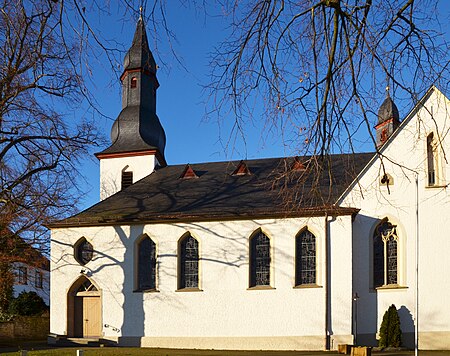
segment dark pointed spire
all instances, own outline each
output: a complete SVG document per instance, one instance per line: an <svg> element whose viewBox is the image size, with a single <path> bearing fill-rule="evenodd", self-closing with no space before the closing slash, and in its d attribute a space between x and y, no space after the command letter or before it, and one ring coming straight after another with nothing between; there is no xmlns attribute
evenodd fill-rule
<svg viewBox="0 0 450 356"><path fill-rule="evenodd" d="M140 16L136 28L132 44L126 55L124 59L124 71L136 69L141 69L149 72L156 75L156 63L152 54L149 48L147 36L142 16Z"/></svg>
<svg viewBox="0 0 450 356"><path fill-rule="evenodd" d="M376 143L377 147L381 147L388 139L394 132L400 124L400 120L399 113L398 109L394 102L390 96L389 91L389 85L386 88L386 97L379 109L378 114L378 121L375 127L376 133Z"/></svg>
<svg viewBox="0 0 450 356"><path fill-rule="evenodd" d="M147 36L142 16L138 20L132 44L124 59L124 71L121 77L122 85L122 110L112 127L111 134L112 145L96 156L144 151L155 151L160 165L166 165L164 154L166 139L164 130L156 113L156 92L159 85L156 75L156 64L148 45Z"/></svg>
<svg viewBox="0 0 450 356"><path fill-rule="evenodd" d="M378 112L378 124L380 124L388 120L392 119L395 121L399 121L399 112L397 107L394 102L390 96L389 91L390 89L388 85L386 88L386 97L382 104L381 104L380 108Z"/></svg>

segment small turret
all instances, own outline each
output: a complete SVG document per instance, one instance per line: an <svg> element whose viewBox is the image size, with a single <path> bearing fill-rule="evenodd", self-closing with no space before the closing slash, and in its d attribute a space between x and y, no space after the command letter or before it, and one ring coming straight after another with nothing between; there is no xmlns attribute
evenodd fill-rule
<svg viewBox="0 0 450 356"><path fill-rule="evenodd" d="M378 114L378 121L375 127L376 131L376 142L377 148L381 147L388 139L393 133L400 124L399 112L397 107L392 99L389 94L389 86L386 89L386 98L381 105Z"/></svg>

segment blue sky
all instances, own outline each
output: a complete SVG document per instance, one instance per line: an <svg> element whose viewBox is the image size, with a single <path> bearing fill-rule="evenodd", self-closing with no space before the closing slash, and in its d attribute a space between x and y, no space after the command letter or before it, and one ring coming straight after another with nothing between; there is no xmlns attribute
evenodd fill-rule
<svg viewBox="0 0 450 356"><path fill-rule="evenodd" d="M202 87L209 82L208 75L210 71L209 62L210 54L219 43L224 40L229 32L226 19L221 16L223 9L212 6L205 10L182 6L179 1L169 0L167 4L167 25L177 38L170 43L161 26L154 29L151 23L147 23L147 32L150 47L160 68L157 74L160 85L157 94L157 113L165 130L167 139L165 155L168 164L179 164L247 158L246 159L284 156L292 154L280 138L280 133L275 130L268 132L257 119L245 127L245 145L242 138L230 136L230 125L233 121L233 117L224 117L220 125L215 121L205 121L205 103L208 99ZM97 116L98 128L109 138L111 126L121 109L120 81L104 57L100 55L88 58L90 69L88 80L92 82L92 92L98 104L98 110L107 117ZM138 15L122 15L112 3L109 16L98 17L98 13L87 14L93 27L97 29L102 37L112 40L111 45L126 51L131 44ZM81 189L87 192L79 209L83 210L99 201L99 162L92 154L80 169L86 180L80 179ZM445 1L440 4L444 25L448 26L449 9L450 5ZM88 111L79 111L73 113L75 121L80 115L90 115ZM124 52L118 56L120 63L114 64L121 72ZM106 147L101 147L91 153L100 151ZM369 146L363 150L371 150ZM448 33L445 27L443 32Z"/></svg>

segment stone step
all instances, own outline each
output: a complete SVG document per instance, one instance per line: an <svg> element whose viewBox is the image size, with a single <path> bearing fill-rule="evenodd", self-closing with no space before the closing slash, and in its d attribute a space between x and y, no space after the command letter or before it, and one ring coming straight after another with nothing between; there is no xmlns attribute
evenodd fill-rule
<svg viewBox="0 0 450 356"><path fill-rule="evenodd" d="M94 347L111 346L111 344L108 340L104 340L99 338L74 338L72 337L68 338L62 337L58 337L55 343L58 346L79 346Z"/></svg>

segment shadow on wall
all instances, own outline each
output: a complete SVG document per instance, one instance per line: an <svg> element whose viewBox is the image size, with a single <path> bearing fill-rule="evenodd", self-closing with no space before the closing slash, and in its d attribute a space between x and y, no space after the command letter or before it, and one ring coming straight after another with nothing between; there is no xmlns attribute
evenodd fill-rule
<svg viewBox="0 0 450 356"><path fill-rule="evenodd" d="M406 306L402 305L398 310L398 314L400 319L400 325L402 332L402 346L413 349L415 345L415 326L414 322L413 317L410 311Z"/></svg>
<svg viewBox="0 0 450 356"><path fill-rule="evenodd" d="M373 285L373 229L381 220L368 216L362 215L358 215L354 223L353 236L353 256L354 260L353 273L354 279L353 288L354 293L358 293L359 299L353 303L353 330L357 329L357 344L369 346L378 346L378 341L376 338L382 320L378 320L378 294ZM402 334L402 343L404 347L410 348L414 348L415 340L415 328L412 314L406 306L402 305L398 311L400 319Z"/></svg>
<svg viewBox="0 0 450 356"><path fill-rule="evenodd" d="M353 334L355 337L355 343L358 345L370 346L374 347L378 346L378 340L375 338L378 331L377 319L378 315L378 298L377 293L373 291L372 279L373 269L373 257L372 252L373 243L372 228L378 224L381 220L368 216L358 214L353 225L352 239L353 261L353 297L357 292L358 298L353 303Z"/></svg>
<svg viewBox="0 0 450 356"><path fill-rule="evenodd" d="M118 341L119 345L141 347L141 339L144 335L145 322L144 318L143 293L134 293L135 288L134 283L134 243L135 239L130 237L139 236L143 234L143 226L138 226L132 225L130 228L130 236L127 236L123 229L117 225L115 228L116 232L122 243L125 248L124 256L123 260L120 264L124 275L122 288L123 302L122 311L123 309L123 323L121 327L121 336Z"/></svg>

